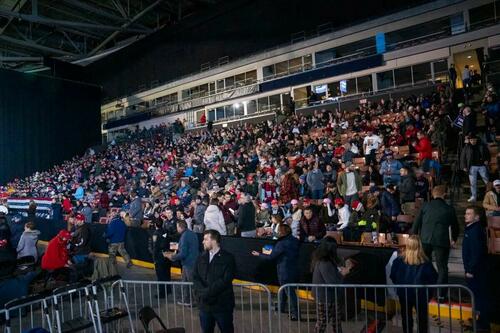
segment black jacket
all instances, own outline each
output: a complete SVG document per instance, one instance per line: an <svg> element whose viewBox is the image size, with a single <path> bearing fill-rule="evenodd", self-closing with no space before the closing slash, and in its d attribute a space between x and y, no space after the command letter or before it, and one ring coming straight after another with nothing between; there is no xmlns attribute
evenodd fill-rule
<svg viewBox="0 0 500 333"><path fill-rule="evenodd" d="M409 176L402 176L399 184L400 198L401 203L412 202L416 201L415 200L415 194L416 190L415 185L415 181L413 177Z"/></svg>
<svg viewBox="0 0 500 333"><path fill-rule="evenodd" d="M449 248L450 246L450 235L449 229L451 226L451 238L456 242L459 232L459 228L455 210L452 206L448 205L443 199L434 199L424 205L414 223L412 228L412 232L419 235L423 244L427 244Z"/></svg>
<svg viewBox="0 0 500 333"><path fill-rule="evenodd" d="M270 255L263 254L258 257L267 260L276 260L277 266L277 273L280 285L298 282L299 274L297 265L299 258L300 241L292 235L288 235L279 239L275 245Z"/></svg>
<svg viewBox="0 0 500 333"><path fill-rule="evenodd" d="M479 275L484 269L484 265L487 254L487 249L486 232L479 222L476 222L465 227L462 248L462 255L465 272L473 274L475 276Z"/></svg>
<svg viewBox="0 0 500 333"><path fill-rule="evenodd" d="M460 160L460 165L461 169L465 169L469 170L472 165L473 154L476 149L478 150L479 158L485 161L490 161L490 155L488 147L484 143L478 142L475 146L468 144L465 145L461 153Z"/></svg>
<svg viewBox="0 0 500 333"><path fill-rule="evenodd" d="M91 233L90 226L86 223L85 223L77 228L73 236L72 245L73 243L73 255L87 255L91 252L91 248L90 244L91 240Z"/></svg>
<svg viewBox="0 0 500 333"><path fill-rule="evenodd" d="M248 231L252 231L256 229L256 217L255 208L252 202L248 202L240 206L238 214L238 225L239 231L245 232Z"/></svg>
<svg viewBox="0 0 500 333"><path fill-rule="evenodd" d="M209 263L209 252L206 251L198 257L194 269L193 275L194 289L200 310L213 313L232 312L235 304L232 282L235 275L236 267L234 256L228 252L221 249Z"/></svg>

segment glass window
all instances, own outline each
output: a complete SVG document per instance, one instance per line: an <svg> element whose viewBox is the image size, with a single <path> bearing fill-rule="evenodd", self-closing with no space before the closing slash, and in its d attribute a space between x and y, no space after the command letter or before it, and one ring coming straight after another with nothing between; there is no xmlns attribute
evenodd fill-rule
<svg viewBox="0 0 500 333"><path fill-rule="evenodd" d="M434 68L434 81L439 82L444 82L448 81L448 66L447 61L448 60L444 59L443 60L434 62L433 64Z"/></svg>
<svg viewBox="0 0 500 333"><path fill-rule="evenodd" d="M211 82L209 85L209 94L211 95L215 94L216 90L215 92L215 82Z"/></svg>
<svg viewBox="0 0 500 333"><path fill-rule="evenodd" d="M357 93L356 84L356 79L354 78L350 79L348 79L346 83L347 83L347 95L355 94Z"/></svg>
<svg viewBox="0 0 500 333"><path fill-rule="evenodd" d="M189 99L190 95L190 89L185 89L187 90L183 90L182 93L182 100L184 100Z"/></svg>
<svg viewBox="0 0 500 333"><path fill-rule="evenodd" d="M288 61L283 61L285 62L276 63L275 65L275 69L276 73L275 74L277 77L287 75L288 73L289 68L288 65Z"/></svg>
<svg viewBox="0 0 500 333"><path fill-rule="evenodd" d="M230 118L234 117L234 109L232 105L228 105L224 107L225 109L225 117L229 119Z"/></svg>
<svg viewBox="0 0 500 333"><path fill-rule="evenodd" d="M243 103L237 103L233 104L234 115L236 116L240 116L244 115L244 107Z"/></svg>
<svg viewBox="0 0 500 333"><path fill-rule="evenodd" d="M299 88L295 88L294 91L294 97L295 107L298 108L304 107L308 105L308 96L307 87L303 87Z"/></svg>
<svg viewBox="0 0 500 333"><path fill-rule="evenodd" d="M225 88L226 90L233 89L235 84L235 80L234 76L229 77L225 78Z"/></svg>
<svg viewBox="0 0 500 333"><path fill-rule="evenodd" d="M366 76L360 77L357 78L357 85L358 93L367 92L371 92L373 88L372 81L372 76L370 75Z"/></svg>
<svg viewBox="0 0 500 333"><path fill-rule="evenodd" d="M245 73L242 73L235 76L235 83L236 87L239 87L245 85Z"/></svg>
<svg viewBox="0 0 500 333"><path fill-rule="evenodd" d="M469 17L471 29L475 29L492 23L494 22L494 16L495 12L494 7L494 3L492 2L485 5L470 9L469 12Z"/></svg>
<svg viewBox="0 0 500 333"><path fill-rule="evenodd" d="M224 90L224 79L219 79L221 80L217 80L216 84L217 88L217 92L220 92Z"/></svg>
<svg viewBox="0 0 500 333"><path fill-rule="evenodd" d="M202 97L207 96L208 94L208 84L204 84L204 85L199 86L199 96Z"/></svg>
<svg viewBox="0 0 500 333"><path fill-rule="evenodd" d="M369 38L340 46L336 48L336 57L338 58L360 53L369 54L374 53L375 49L375 38L371 37L373 38Z"/></svg>
<svg viewBox="0 0 500 333"><path fill-rule="evenodd" d="M301 72L303 67L302 66L302 57L298 57L300 58L296 58L289 60L289 73L292 73Z"/></svg>
<svg viewBox="0 0 500 333"><path fill-rule="evenodd" d="M392 88L394 87L393 76L393 72L392 70L384 72L378 73L377 74L377 80L378 90L389 89L387 88Z"/></svg>
<svg viewBox="0 0 500 333"><path fill-rule="evenodd" d="M215 110L213 109L211 110L209 110L208 113L208 121L215 121Z"/></svg>
<svg viewBox="0 0 500 333"><path fill-rule="evenodd" d="M312 68L312 55L310 54L303 57L303 70L308 70Z"/></svg>
<svg viewBox="0 0 500 333"><path fill-rule="evenodd" d="M323 84L319 85L313 86L313 90L316 95L318 99L322 99L326 98L327 92L327 84Z"/></svg>
<svg viewBox="0 0 500 333"><path fill-rule="evenodd" d="M256 112L257 110L257 102L254 100L252 100L247 103L247 114L252 114Z"/></svg>
<svg viewBox="0 0 500 333"><path fill-rule="evenodd" d="M257 108L258 112L264 112L269 110L269 102L268 97L263 97L258 99L258 103Z"/></svg>
<svg viewBox="0 0 500 333"><path fill-rule="evenodd" d="M396 86L409 85L413 84L412 83L412 79L411 66L407 66L409 67L398 68L394 70L395 82Z"/></svg>
<svg viewBox="0 0 500 333"><path fill-rule="evenodd" d="M414 65L412 66L413 74L413 79L414 83L428 81L432 80L431 74L430 63L421 63L423 64Z"/></svg>
<svg viewBox="0 0 500 333"><path fill-rule="evenodd" d="M252 84L256 82L257 80L257 71L255 70L251 70L253 71L246 72L245 77L246 75L246 84Z"/></svg>
<svg viewBox="0 0 500 333"><path fill-rule="evenodd" d="M320 67L327 66L330 62L330 61L334 59L336 55L336 51L332 48L324 51L318 52L315 55L316 67Z"/></svg>
<svg viewBox="0 0 500 333"><path fill-rule="evenodd" d="M217 120L224 119L225 117L224 107L219 107L217 108L216 109L216 118Z"/></svg>
<svg viewBox="0 0 500 333"><path fill-rule="evenodd" d="M328 93L329 97L336 97L341 95L340 88L340 83L338 82L333 82L328 84Z"/></svg>
<svg viewBox="0 0 500 333"><path fill-rule="evenodd" d="M264 80L268 79L272 79L274 77L275 73L275 70L274 65L275 64L263 67L263 74Z"/></svg>
<svg viewBox="0 0 500 333"><path fill-rule="evenodd" d="M269 96L269 102L271 111L272 110L280 110L281 108L281 100L280 95L272 95L274 96Z"/></svg>

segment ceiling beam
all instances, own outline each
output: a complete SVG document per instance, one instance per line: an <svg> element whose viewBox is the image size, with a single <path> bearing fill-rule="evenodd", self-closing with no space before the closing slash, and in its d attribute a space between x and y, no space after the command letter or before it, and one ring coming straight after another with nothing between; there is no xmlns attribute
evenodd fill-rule
<svg viewBox="0 0 500 333"><path fill-rule="evenodd" d="M23 7L27 1L28 0L18 0L14 6L13 5L12 11L20 11ZM0 28L0 35L3 34L6 29L12 21L14 17L9 17L7 22L4 26Z"/></svg>
<svg viewBox="0 0 500 333"><path fill-rule="evenodd" d="M33 22L45 25L57 27L58 26L64 26L78 28L83 28L100 30L117 31L137 33L148 33L148 30L132 28L127 28L130 26L130 22L125 23L120 27L111 26L99 24L95 24L69 21L52 19L44 17L38 16L28 15L6 10L0 9L0 16L11 18L16 18L30 22Z"/></svg>
<svg viewBox="0 0 500 333"><path fill-rule="evenodd" d="M0 56L0 62L38 62L43 61L43 57L27 57L17 56L19 57L11 56Z"/></svg>
<svg viewBox="0 0 500 333"><path fill-rule="evenodd" d="M6 36L0 34L0 41L4 41L21 47L33 49L44 52L49 54L53 54L63 56L69 56L76 57L76 54L59 49L54 48L38 44L33 41L29 40L21 40Z"/></svg>
<svg viewBox="0 0 500 333"><path fill-rule="evenodd" d="M139 19L144 15L153 9L164 0L156 0L155 2L151 4L139 13L137 14L132 18L131 18L129 22L124 23L121 27L123 29L127 28L129 26ZM87 56L91 56L95 54L120 33L120 30L118 30L114 32L103 41L95 48L88 53Z"/></svg>

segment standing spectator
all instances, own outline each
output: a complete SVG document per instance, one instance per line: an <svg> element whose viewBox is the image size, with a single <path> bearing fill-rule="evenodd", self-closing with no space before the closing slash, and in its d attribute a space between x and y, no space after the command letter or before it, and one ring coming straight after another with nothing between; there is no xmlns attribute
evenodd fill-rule
<svg viewBox="0 0 500 333"><path fill-rule="evenodd" d="M337 244L334 238L327 237L322 240L312 256L311 268L313 273L312 283L320 285L337 285L343 283L343 277L349 273L349 268L340 267L341 260L337 255ZM317 313L316 332L321 333L326 332L326 328L329 320L332 326L332 332L342 332L341 319L342 321L341 303L342 292L336 292L335 288L329 287L317 287L312 290L317 306L318 315Z"/></svg>
<svg viewBox="0 0 500 333"><path fill-rule="evenodd" d="M278 228L279 237L270 254L266 254L255 251L252 251L252 255L259 257L266 260L276 260L278 280L280 286L287 284L297 283L298 281L299 275L297 263L299 258L299 253L300 243L298 239L293 237L291 227L285 224L280 224ZM298 314L298 308L296 292L287 288L285 293L282 294L280 307L282 312L288 312L286 303L289 302L289 313L291 321L297 321L299 317Z"/></svg>
<svg viewBox="0 0 500 333"><path fill-rule="evenodd" d="M223 215L226 227L226 235L234 235L236 226L236 212L238 208L238 204L230 192L226 192L222 197L221 195L221 201L219 207Z"/></svg>
<svg viewBox="0 0 500 333"><path fill-rule="evenodd" d="M28 256L32 256L35 262L39 261L38 260L38 253L37 246L38 236L40 235L40 231L35 229L35 223L29 222L24 225L24 231L17 246L17 258L20 258Z"/></svg>
<svg viewBox="0 0 500 333"><path fill-rule="evenodd" d="M232 283L235 273L236 268L234 256L228 252L220 248L221 236L219 232L215 230L205 230L203 240L204 251L198 258L195 264L193 275L194 289L198 302L201 327L203 333L213 333L216 323L221 333L230 333L234 332L233 319L233 314L235 303Z"/></svg>
<svg viewBox="0 0 500 333"><path fill-rule="evenodd" d="M434 199L425 204L414 222L412 229L413 234L418 234L423 244L423 248L427 258L431 259L434 251L438 273L437 284L444 284L448 283L448 263L450 247L454 246L457 240L459 232L459 228L455 210L454 208L445 202L446 188L441 185L433 188L432 195ZM444 297L444 294L439 295Z"/></svg>
<svg viewBox="0 0 500 333"><path fill-rule="evenodd" d="M362 181L361 177L352 162L346 162L345 164L346 168L344 172L339 175L337 179L337 185L339 193L344 199L346 204L350 206L353 201L360 199L359 195L362 191Z"/></svg>
<svg viewBox="0 0 500 333"><path fill-rule="evenodd" d="M412 144L415 149L418 153L418 158L419 164L425 172L429 171L429 163L432 158L432 144L430 139L420 130L417 134L418 142L413 142Z"/></svg>
<svg viewBox="0 0 500 333"><path fill-rule="evenodd" d="M392 264L390 277L395 285L405 284L418 285L431 285L436 283L437 278L437 274L431 262L424 252L420 238L416 235L412 235L407 240L406 245L401 255L396 258ZM417 322L417 329L419 333L424 333L428 332L428 292L424 289L420 288L416 290L412 288L397 288L396 290L399 300L401 312L403 328L403 332L408 333L413 332L413 308L416 312Z"/></svg>
<svg viewBox="0 0 500 333"><path fill-rule="evenodd" d="M139 227L142 223L143 216L144 216L141 198L138 196L136 191L131 191L130 196L131 200L130 205L130 207L128 211L131 221L131 226L135 227Z"/></svg>
<svg viewBox="0 0 500 333"><path fill-rule="evenodd" d="M383 176L383 181L385 187L389 184L398 184L400 177L400 170L403 166L401 162L393 158L393 152L389 150L385 154L385 160L381 164L379 173Z"/></svg>
<svg viewBox="0 0 500 333"><path fill-rule="evenodd" d="M323 238L326 233L326 228L323 222L319 220L317 216L314 215L311 207L306 207L303 211L303 216L300 222L299 233L299 237L301 241L306 241L311 242L318 241Z"/></svg>
<svg viewBox="0 0 500 333"><path fill-rule="evenodd" d="M75 264L83 264L88 257L91 251L90 243L91 241L91 232L89 224L85 220L86 218L81 214L77 214L75 218L75 223L76 229L73 235L72 242L72 248L73 260Z"/></svg>
<svg viewBox="0 0 500 333"><path fill-rule="evenodd" d="M429 193L429 182L425 175L424 171L421 169L416 169L415 172L416 177L415 182L415 198L421 198L425 201L428 201Z"/></svg>
<svg viewBox="0 0 500 333"><path fill-rule="evenodd" d="M325 186L323 180L323 174L319 167L318 162L314 162L314 166L307 174L306 181L308 186L311 191L311 199L318 200L322 199Z"/></svg>
<svg viewBox="0 0 500 333"><path fill-rule="evenodd" d="M154 231L152 237L152 246L151 250L154 262L156 278L160 282L167 282L171 281L171 260L163 255L164 251L170 250L170 241L173 240L177 230L175 219L174 219L172 210L168 209L165 213L161 215L162 220L156 222L154 226ZM159 289L158 298L165 298L167 293L171 293L171 286L162 285Z"/></svg>
<svg viewBox="0 0 500 333"><path fill-rule="evenodd" d="M470 70L468 65L465 65L465 66L462 72L462 81L464 90L466 90L468 89L470 84L471 76Z"/></svg>
<svg viewBox="0 0 500 333"><path fill-rule="evenodd" d="M84 201L82 204L83 206L80 211L80 212L84 217L84 222L89 224L92 223L92 217L93 213L92 209L87 201Z"/></svg>
<svg viewBox="0 0 500 333"><path fill-rule="evenodd" d="M465 106L462 111L463 115L462 132L464 136L476 135L476 115L469 106Z"/></svg>
<svg viewBox="0 0 500 333"><path fill-rule="evenodd" d="M34 200L30 200L29 205L27 211L27 218L29 222L33 222L34 223L36 218L37 206L36 202Z"/></svg>
<svg viewBox="0 0 500 333"><path fill-rule="evenodd" d="M116 265L116 253L118 252L122 257L125 261L127 269L128 268L132 267L131 259L125 248L125 239L126 235L127 227L125 223L118 214L113 217L111 221L108 225L105 234L106 239L109 245L108 248L109 257L109 261L111 265Z"/></svg>
<svg viewBox="0 0 500 333"><path fill-rule="evenodd" d="M292 220L291 224L292 234L294 237L298 238L299 229L300 225L300 222L302 218L302 209L300 208L298 200L294 199L291 202L291 208Z"/></svg>
<svg viewBox="0 0 500 333"><path fill-rule="evenodd" d="M11 243L11 231L6 219L5 215L9 213L7 207L3 206L1 207L0 208L0 249L2 249L6 251L7 252L11 252L12 248Z"/></svg>
<svg viewBox="0 0 500 333"><path fill-rule="evenodd" d="M389 231L393 233L401 231L396 227L397 216L401 213L401 211L399 202L396 198L396 187L392 184L386 185L386 190L382 192L380 200L381 211L382 215L382 232Z"/></svg>
<svg viewBox="0 0 500 333"><path fill-rule="evenodd" d="M298 197L298 179L295 174L294 168L290 169L282 176L280 184L280 200L285 203L286 203L293 199Z"/></svg>
<svg viewBox="0 0 500 333"><path fill-rule="evenodd" d="M107 192L101 188L98 190L99 196L99 202L98 207L99 213L99 217L103 217L106 216L107 210L109 209L110 203L110 199Z"/></svg>
<svg viewBox="0 0 500 333"><path fill-rule="evenodd" d="M363 148L365 157L365 161L366 165L372 165L376 164L376 154L379 148L379 147L383 142L381 138L378 135L374 134L373 130L368 128L367 132L367 136L364 138L363 143Z"/></svg>
<svg viewBox="0 0 500 333"><path fill-rule="evenodd" d="M500 216L500 179L496 179L493 183L493 188L489 191L486 194L483 201L483 207L486 211L486 215L489 216Z"/></svg>
<svg viewBox="0 0 500 333"><path fill-rule="evenodd" d="M249 195L242 195L239 202L240 206L238 213L238 229L242 237L255 238L256 236L256 214L255 207Z"/></svg>
<svg viewBox="0 0 500 333"><path fill-rule="evenodd" d="M200 196L196 196L194 203L193 201L194 208L194 212L192 224L192 228L194 232L201 233L204 231L204 223L203 225L205 213L207 206Z"/></svg>
<svg viewBox="0 0 500 333"><path fill-rule="evenodd" d="M52 199L51 206L51 216L53 220L57 221L61 221L63 220L62 209L61 203L57 197L53 197Z"/></svg>
<svg viewBox="0 0 500 333"><path fill-rule="evenodd" d="M182 273L181 278L183 282L193 282L193 270L200 251L199 246L198 238L196 234L187 228L187 223L184 221L177 221L177 233L180 234L180 239L178 245L178 249L176 253L166 252L163 255L172 261L180 261L182 268ZM192 296L190 293L190 286L183 286L181 295L178 304L185 306L189 306L192 305Z"/></svg>
<svg viewBox="0 0 500 333"><path fill-rule="evenodd" d="M213 197L211 200L210 204L207 208L205 212L204 220L205 230L215 230L222 235L226 235L226 226L222 212L219 207L217 198Z"/></svg>
<svg viewBox="0 0 500 333"><path fill-rule="evenodd" d="M456 85L457 73L455 68L454 65L455 64L451 64L449 70L450 87L454 92Z"/></svg>
<svg viewBox="0 0 500 333"><path fill-rule="evenodd" d="M470 288L474 295L476 308L479 313L479 318L477 322L478 329L485 330L489 330L489 309L487 303L487 270L484 269L487 267L487 241L486 232L480 222L481 213L478 207L474 206L468 206L465 212L465 225L463 242L462 247L462 255L467 287Z"/></svg>
<svg viewBox="0 0 500 333"><path fill-rule="evenodd" d="M488 182L488 172L487 167L490 160L490 154L487 146L481 142L479 142L477 137L474 135L469 137L469 143L464 146L460 158L461 168L466 172L468 172L471 189L471 196L468 200L468 202L475 202L477 199L477 175L479 174L486 185Z"/></svg>
<svg viewBox="0 0 500 333"><path fill-rule="evenodd" d="M410 175L407 168L401 168L400 173L401 177L398 186L399 191L400 195L400 202L403 210L406 214L408 210L405 204L415 202L415 197L416 193L415 182L414 178Z"/></svg>

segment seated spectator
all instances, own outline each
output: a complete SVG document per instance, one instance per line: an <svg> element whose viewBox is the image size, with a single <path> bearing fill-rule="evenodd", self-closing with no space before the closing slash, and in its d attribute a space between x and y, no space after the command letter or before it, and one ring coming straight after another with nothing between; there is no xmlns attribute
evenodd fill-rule
<svg viewBox="0 0 500 333"><path fill-rule="evenodd" d="M496 179L493 183L493 187L486 193L483 202L483 207L486 211L487 216L500 216L500 179Z"/></svg>
<svg viewBox="0 0 500 333"><path fill-rule="evenodd" d="M323 198L323 204L320 210L320 212L319 216L323 222L323 223L328 224L333 224L338 222L338 217L335 211L335 207L332 207L331 201L329 198L325 198L324 200Z"/></svg>
<svg viewBox="0 0 500 333"><path fill-rule="evenodd" d="M299 240L304 241L313 242L318 241L323 238L326 233L326 229L324 223L318 219L318 217L313 214L313 210L309 207L303 209L303 216L300 222L299 235Z"/></svg>
<svg viewBox="0 0 500 333"><path fill-rule="evenodd" d="M271 215L277 215L284 219L286 214L285 213L284 207L280 207L279 203L277 200L273 200L271 203L271 207L270 212Z"/></svg>
<svg viewBox="0 0 500 333"><path fill-rule="evenodd" d="M267 203L261 203L258 207L256 213L256 223L259 228L262 227L268 227L270 224L270 214Z"/></svg>
<svg viewBox="0 0 500 333"><path fill-rule="evenodd" d="M71 263L69 253L67 248L68 244L71 239L71 234L66 230L61 230L55 237L50 240L41 261L41 267L43 270L52 271L64 268L70 267Z"/></svg>
<svg viewBox="0 0 500 333"><path fill-rule="evenodd" d="M348 227L349 223L350 214L349 206L344 203L343 199L339 198L335 199L335 207L337 210L338 217L337 230L342 230Z"/></svg>
<svg viewBox="0 0 500 333"><path fill-rule="evenodd" d="M418 142L413 140L412 144L415 149L418 153L418 160L424 171L429 171L429 162L432 158L432 145L430 139L420 130L417 134Z"/></svg>

